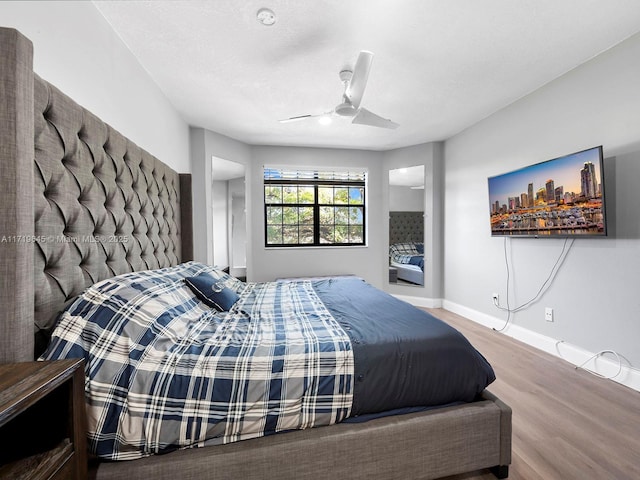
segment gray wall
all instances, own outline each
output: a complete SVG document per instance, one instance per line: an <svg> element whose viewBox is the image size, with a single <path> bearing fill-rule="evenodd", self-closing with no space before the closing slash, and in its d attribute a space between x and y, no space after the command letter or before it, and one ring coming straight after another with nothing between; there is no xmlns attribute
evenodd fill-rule
<svg viewBox="0 0 640 480"><path fill-rule="evenodd" d="M381 190L383 178L382 160L383 154L379 152L354 150L285 147L252 147L253 172L247 178L253 196L247 203L249 212L253 213L253 232L249 235L253 260L247 274L253 281L266 281L281 277L316 275L356 274L378 287L383 288L383 273L387 268L382 252L384 237L381 212L383 208ZM368 234L367 245L363 247L299 248L265 248L264 236L263 171L263 165L320 167L325 168L341 168L348 167L368 169L367 208Z"/></svg>
<svg viewBox="0 0 640 480"><path fill-rule="evenodd" d="M428 274L428 288L388 286L388 169L424 163L429 172L426 176L425 212L439 225L442 221L442 144L427 144L386 152L358 150L264 146L252 146L201 128L191 128L191 150L194 181L194 243L195 259L210 264L214 263L212 199L210 158L214 156L241 163L246 166L247 244L247 278L251 281L268 281L283 277L319 275L356 274L376 286L404 296L440 300L442 280L442 228L428 223L425 230L426 241L434 247L427 258L435 266ZM365 247L297 248L266 248L264 242L263 165L333 168L353 167L366 169L369 173L367 195L368 240Z"/></svg>
<svg viewBox="0 0 640 480"><path fill-rule="evenodd" d="M0 25L15 28L30 39L34 45L34 69L39 75L146 150L177 171L183 173L190 173L189 144L189 127L91 2L34 2L0 2Z"/></svg>
<svg viewBox="0 0 640 480"><path fill-rule="evenodd" d="M504 239L490 237L487 177L586 148L603 144L607 177L605 181L611 230L611 237L604 239L577 239L553 283L541 300L513 317L513 324L531 332L566 342L557 349L572 345L594 352L612 348L633 364L640 367L640 297L637 290L640 284L640 138L640 34L635 36L452 138L445 143L445 289L446 307L480 318L493 317L502 321L507 316L493 307L491 296L493 292L499 293L504 305L506 297L506 279L503 248ZM510 288L512 307L533 297L548 275L563 245L562 239L513 239L507 242L513 267ZM544 307L553 307L556 321L550 323L544 320Z"/></svg>
<svg viewBox="0 0 640 480"><path fill-rule="evenodd" d="M389 186L389 211L407 211L418 212L424 210L424 190L420 189L412 189L407 186Z"/></svg>

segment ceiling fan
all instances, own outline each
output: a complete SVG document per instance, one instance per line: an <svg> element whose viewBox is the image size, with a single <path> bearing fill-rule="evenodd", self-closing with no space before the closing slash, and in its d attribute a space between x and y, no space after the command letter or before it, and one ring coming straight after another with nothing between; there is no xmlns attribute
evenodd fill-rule
<svg viewBox="0 0 640 480"><path fill-rule="evenodd" d="M279 120L281 123L285 123L315 118L328 118L333 114L344 117L353 117L352 123L391 129L397 128L399 124L384 118L360 106L361 101L365 90L373 57L373 53L366 51L361 51L353 69L346 69L339 72L339 76L344 86L344 92L342 98L342 102L332 110L318 114L310 114L297 116Z"/></svg>

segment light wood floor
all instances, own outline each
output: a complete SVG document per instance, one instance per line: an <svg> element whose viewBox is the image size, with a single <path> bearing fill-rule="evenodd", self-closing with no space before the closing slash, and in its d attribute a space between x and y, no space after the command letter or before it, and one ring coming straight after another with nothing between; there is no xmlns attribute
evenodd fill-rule
<svg viewBox="0 0 640 480"><path fill-rule="evenodd" d="M488 389L510 406L513 412L512 461L509 480L611 480L640 479L640 393L609 380L599 378L583 370L578 370L571 364L443 309L426 309L432 314L460 330L494 367L497 379ZM470 474L447 477L447 480L482 480L495 478L487 470Z"/></svg>

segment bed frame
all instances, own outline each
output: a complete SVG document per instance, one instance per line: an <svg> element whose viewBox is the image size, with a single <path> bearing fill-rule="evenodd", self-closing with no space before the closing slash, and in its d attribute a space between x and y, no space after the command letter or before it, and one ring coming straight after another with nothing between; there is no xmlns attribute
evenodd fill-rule
<svg viewBox="0 0 640 480"><path fill-rule="evenodd" d="M33 73L33 43L14 29L0 28L0 183L0 364L33 360L40 338L67 302L92 283L128 271L170 266L192 259L191 176L177 174ZM110 479L152 478L157 479L296 479L343 479L394 478L430 479L491 467L499 478L506 478L511 460L511 409L486 390L482 399L473 403L406 415L383 418L359 424L344 424L292 432L220 446L184 450L129 462L97 463L90 468L91 478Z"/></svg>
<svg viewBox="0 0 640 480"><path fill-rule="evenodd" d="M411 283L415 285L424 285L424 272L418 267L414 265L401 264L394 262L390 262L390 267L397 269L397 279L406 281Z"/></svg>

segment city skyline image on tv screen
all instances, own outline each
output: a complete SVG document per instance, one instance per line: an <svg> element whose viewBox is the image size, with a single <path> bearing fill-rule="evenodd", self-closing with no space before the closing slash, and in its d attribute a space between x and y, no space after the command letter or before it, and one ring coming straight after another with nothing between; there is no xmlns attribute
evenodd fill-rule
<svg viewBox="0 0 640 480"><path fill-rule="evenodd" d="M491 232L493 236L531 236L535 237L574 236L606 236L603 176L603 160L602 147L600 146L529 166L488 179L490 208Z"/></svg>

